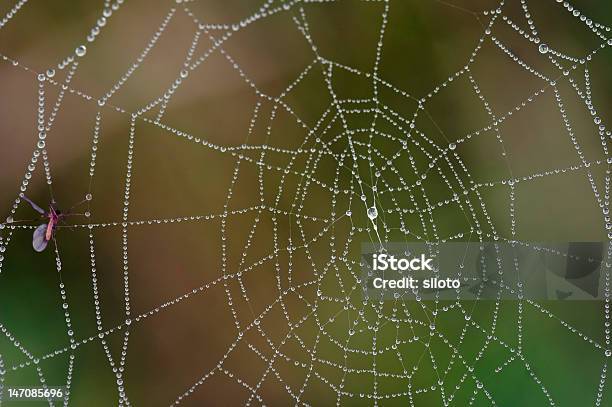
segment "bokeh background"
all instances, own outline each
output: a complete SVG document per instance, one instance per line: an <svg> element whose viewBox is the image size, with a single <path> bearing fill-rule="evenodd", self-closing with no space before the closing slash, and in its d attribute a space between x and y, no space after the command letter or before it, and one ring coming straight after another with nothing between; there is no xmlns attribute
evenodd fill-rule
<svg viewBox="0 0 612 407"><path fill-rule="evenodd" d="M350 241L345 257L357 261L362 242L371 240L371 226L350 172L351 156L342 168L314 139L319 136L337 154L347 150L347 138L340 121L322 120L325 132L313 137L294 117L313 129L332 101L326 81L327 65L313 64L314 52L294 22L305 17L320 56L336 63L330 78L351 130L368 128L375 117L371 74L377 65L379 101L397 114L395 125L378 118L376 128L391 137L355 132L360 157L368 156L367 141L381 154L373 159L379 168L403 146L399 141L425 134L432 155L452 143L468 171L460 174L465 182L493 184L477 189L489 215L477 212L483 235L473 234L459 205L451 203L430 212L440 238L488 240L494 235L511 237L509 170L516 179L557 169L577 168L518 183L514 188L515 238L528 241L599 241L607 239L604 216L591 187L590 178L604 196L607 154L593 117L569 81L584 89L584 67L580 65L564 76L545 54L508 24L508 19L530 33L521 1L398 1L271 2L239 1L126 1L106 19L93 43L85 39L110 3L99 1L29 1L0 27L0 209L17 220L32 218L32 210L23 203L10 215L37 140L38 75L54 67L56 75L45 83L46 114L51 113L70 67L57 68L82 43L88 47L66 89L45 143L54 182L49 189L40 162L28 184L27 195L43 207L54 196L60 209L81 201L91 186L90 218L68 218L67 225L122 222L131 113L136 114L129 218L134 221L212 215L209 219L128 226L129 286L132 325L125 326L122 226L94 227L96 274L103 329L115 329L104 340L118 365L126 328L130 332L121 385L97 336L88 228L64 227L56 232L76 349L65 349L69 344L54 250L36 253L31 248L31 229L4 227L0 258L0 350L4 387L40 386L35 359L49 385L65 385L71 353L74 357L69 405L104 406L121 404L118 387L123 387L131 406L169 405L211 370L216 371L181 402L189 405L296 404L291 395L301 392L300 403L362 405L378 404L428 406L456 405L491 405L530 406L561 406L593 405L601 391L600 406L612 404L609 380L599 384L604 363L605 331L604 302L541 302L541 308L519 301L462 303L436 315L435 326L474 369L468 370L438 335L430 335L431 314L414 302L363 305L359 293L346 294L339 288L354 284L353 273L331 253ZM528 13L549 48L580 59L604 42L557 1L528 1ZM587 63L593 103L605 126L612 108L611 49L606 45ZM283 172L256 165L262 150L247 148L235 178L236 156L175 135L171 128L224 147L267 145L290 150L312 149L291 162L290 155L267 153L265 165L295 170L283 180ZM455 78L485 36L469 70L494 113L503 116L541 89L545 91L498 126L465 141L464 136L490 126L491 120L465 73ZM574 134L590 167L585 168L571 141L550 84L527 71L495 44L493 37L520 59L556 82ZM148 103L165 94L179 76L197 30L201 32L190 63L201 61L171 96L160 125L155 123L159 108L144 111ZM386 239L402 241L428 237L415 213L402 217L412 235L400 232L400 215L385 213ZM134 64L170 12L172 16L161 36L126 82L101 108L97 102ZM612 6L606 1L581 1L573 4L582 14L605 26L612 24ZM430 157L418 153L413 164L404 154L394 164L407 183L417 182L415 169L426 173ZM433 172L422 182L432 203L453 198L444 179ZM226 274L234 275L254 263L241 279L229 278L138 321L134 319ZM413 312L414 323L386 323L375 331L379 315L394 315L403 307ZM428 207L422 196L394 195L401 208ZM88 176L97 114L100 126L94 181ZM496 338L477 359L488 335L463 318L465 309L486 333L494 324ZM303 236L314 237L324 235L290 258L284 248L302 243ZM275 303L280 291L317 278L326 273L318 284L305 286ZM375 180L365 158L355 170L371 188ZM334 195L304 175L323 183L354 191ZM389 195L380 194L379 209L394 207ZM388 5L386 27L376 64L381 25ZM312 67L290 92L284 92L311 63ZM398 177L387 170L382 177L399 187ZM271 309L256 327L251 322L272 303ZM420 98L428 100L409 129ZM264 204L292 214L251 209ZM487 26L498 6L502 12L486 35ZM3 1L0 10L4 16L16 4ZM239 340L235 320L249 329ZM350 322L360 318L355 335L349 335ZM280 10L250 21L261 10ZM256 262L271 253L279 255L272 261ZM247 211L222 217L224 209ZM372 344L384 352L372 357ZM500 373L494 369L512 359ZM440 173L453 177L449 167Z"/></svg>

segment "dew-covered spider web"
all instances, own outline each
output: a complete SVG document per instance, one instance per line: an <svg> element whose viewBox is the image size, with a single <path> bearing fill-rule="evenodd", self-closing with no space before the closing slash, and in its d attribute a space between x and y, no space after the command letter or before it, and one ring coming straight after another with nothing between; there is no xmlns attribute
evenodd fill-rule
<svg viewBox="0 0 612 407"><path fill-rule="evenodd" d="M612 404L606 367L612 356L610 337L610 250L604 253L597 302L524 299L521 286L498 285L499 296L484 300L425 300L408 294L390 299L366 298L362 288L361 245L391 242L518 242L539 251L536 241L609 241L610 140L612 7L556 1L476 1L279 0L236 2L185 0L151 2L118 0L61 6L23 0L1 5L0 38L2 81L0 155L3 221L0 234L0 402L10 405L8 388L66 386L62 399L44 399L50 405L220 405L603 406ZM46 210L50 205L65 212L44 252L34 252L31 235L42 221L23 198L24 194Z"/></svg>

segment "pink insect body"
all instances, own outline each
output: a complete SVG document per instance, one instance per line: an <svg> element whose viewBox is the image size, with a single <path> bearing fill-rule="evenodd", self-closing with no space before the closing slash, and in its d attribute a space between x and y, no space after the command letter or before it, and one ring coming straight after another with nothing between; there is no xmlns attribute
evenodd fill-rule
<svg viewBox="0 0 612 407"><path fill-rule="evenodd" d="M47 222L40 225L34 230L32 243L34 250L41 253L47 246L49 241L53 238L53 234L58 222L62 219L62 215L51 205L48 212L45 211L40 207L24 195L20 196L29 203L35 211L42 215L42 217L47 218Z"/></svg>
<svg viewBox="0 0 612 407"><path fill-rule="evenodd" d="M59 223L63 222L67 217L80 215L89 216L88 213L82 214L72 212L73 209L78 206L91 199L90 197L78 203L64 213L60 212L54 205L54 201L50 204L48 213L39 206L23 194L20 194L20 198L28 202L33 209L40 214L41 219L45 219L45 223L41 224L34 230L32 244L35 251L40 252L44 251L50 241L53 239L55 231Z"/></svg>
<svg viewBox="0 0 612 407"><path fill-rule="evenodd" d="M45 235L45 238L48 242L52 237L53 231L59 220L59 217L54 208L51 206L48 214L49 218L49 222L48 222Z"/></svg>

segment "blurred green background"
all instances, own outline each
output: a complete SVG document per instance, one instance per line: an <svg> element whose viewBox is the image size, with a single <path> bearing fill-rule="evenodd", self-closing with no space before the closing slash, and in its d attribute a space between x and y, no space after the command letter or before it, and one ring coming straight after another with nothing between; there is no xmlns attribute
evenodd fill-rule
<svg viewBox="0 0 612 407"><path fill-rule="evenodd" d="M363 302L356 283L360 245L375 237L355 178L362 178L368 207L376 195L378 230L383 240L490 240L496 235L511 239L510 187L503 181L578 166L571 170L519 182L514 187L515 239L530 241L606 241L605 222L589 179L604 196L607 154L593 118L569 80L585 90L585 66L579 65L565 76L538 47L511 27L510 22L531 33L521 2L412 0L311 2L197 1L126 1L106 21L93 43L85 39L109 2L27 2L0 30L0 75L0 210L9 215L37 140L37 74L54 67L57 74L45 86L47 116L52 111L69 69L56 68L81 43L88 47L68 85L46 140L53 179L52 191L60 209L81 201L91 186L90 218L68 218L67 224L107 224L93 229L97 283L103 330L114 329L105 339L113 362L119 365L125 329L122 235L122 219L131 113L136 113L129 219L135 221L213 215L203 219L128 226L129 291L132 320L122 379L131 406L169 405L211 370L215 372L182 401L183 405L297 404L322 405L345 405L486 406L592 406L601 392L600 406L612 404L609 380L600 385L606 339L603 302L480 302L437 303ZM56 233L76 349L70 350L54 251L33 252L30 229L4 228L0 280L0 349L5 405L7 387L40 386L35 359L48 385L66 385L70 354L74 354L70 406L120 405L117 378L97 334L88 228L64 227ZM580 59L604 42L554 0L525 2L542 41L555 50ZM610 46L601 48L588 64L592 102L605 125L611 107ZM495 41L555 83L588 168L584 166L572 143L550 85L513 61ZM172 13L166 29L124 85L101 107L97 102L135 63L168 14ZM492 122L466 71L457 77L484 35L469 72L496 117L504 116L543 88L540 94L493 129L485 130ZM612 5L603 1L581 1L573 5L584 15L604 25L612 23ZM51 200L40 159L26 193L42 206ZM145 106L171 89L191 52L189 75L173 93L158 124L159 105L145 112ZM101 118L94 178L90 180L89 169L96 114ZM226 274L233 276L162 309L157 308ZM304 17L320 58L336 65L320 64L302 32ZM213 149L171 132L171 128L231 150ZM21 203L13 219L31 219L33 210ZM501 11L486 36L485 29L498 6ZM330 94L330 85L342 107L341 116ZM4 1L0 9L5 15L15 4ZM455 202L453 192L469 191ZM568 69L574 63L556 57ZM444 154L431 170L427 164ZM14 405L46 405L22 401ZM273 147L262 156L262 145ZM412 189L389 191L406 185Z"/></svg>

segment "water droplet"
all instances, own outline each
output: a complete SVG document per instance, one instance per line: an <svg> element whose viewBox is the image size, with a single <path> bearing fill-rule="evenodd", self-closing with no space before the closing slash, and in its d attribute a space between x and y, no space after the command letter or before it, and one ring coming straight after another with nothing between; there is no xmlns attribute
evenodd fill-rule
<svg viewBox="0 0 612 407"><path fill-rule="evenodd" d="M373 206L367 209L367 216L372 220L376 219L378 215L377 207Z"/></svg>
<svg viewBox="0 0 612 407"><path fill-rule="evenodd" d="M548 45L544 43L543 43L539 45L539 49L538 47L540 53L545 54L549 51Z"/></svg>
<svg viewBox="0 0 612 407"><path fill-rule="evenodd" d="M81 45L76 48L75 52L77 56L82 57L85 55L87 50L85 45Z"/></svg>
<svg viewBox="0 0 612 407"><path fill-rule="evenodd" d="M456 148L456 144L454 143L450 143L448 147L449 147L450 150L455 150Z"/></svg>

